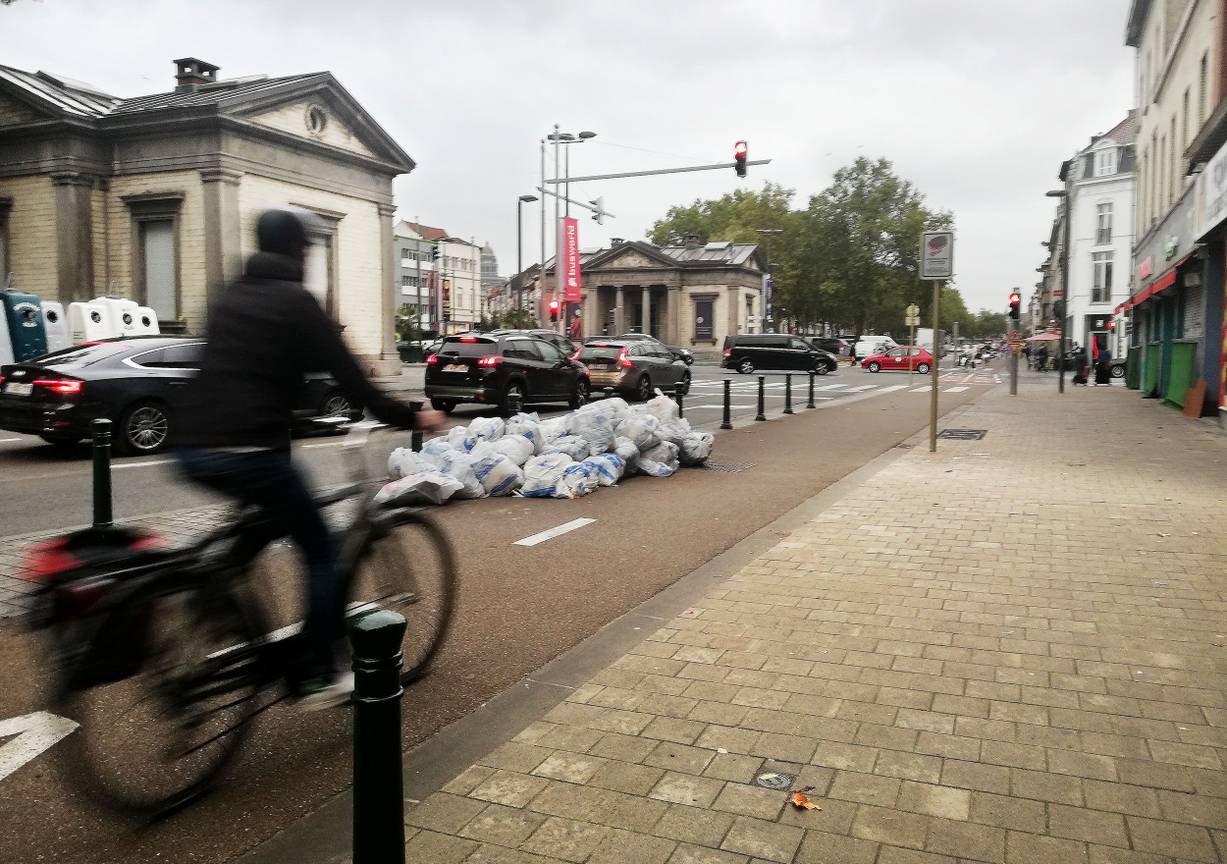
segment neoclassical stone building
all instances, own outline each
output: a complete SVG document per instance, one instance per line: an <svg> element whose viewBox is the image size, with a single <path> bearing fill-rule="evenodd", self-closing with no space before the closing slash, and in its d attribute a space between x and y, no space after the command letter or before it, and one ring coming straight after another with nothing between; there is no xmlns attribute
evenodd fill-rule
<svg viewBox="0 0 1227 864"><path fill-rule="evenodd" d="M630 330L648 333L669 344L687 346L706 353L721 348L725 336L762 331L764 259L759 245L722 242L661 248L641 241L617 241L609 248L581 255L583 293L582 310L584 335L613 335Z"/></svg>
<svg viewBox="0 0 1227 864"><path fill-rule="evenodd" d="M165 330L203 331L209 296L240 273L243 259L254 250L254 223L261 211L273 207L298 206L320 215L323 226L308 259L307 285L345 329L346 338L372 371L397 368L393 326L398 288L392 231L393 178L414 168L413 161L329 72L270 78L217 79L218 67L194 58L175 60L175 88L167 93L120 99L59 75L0 67L0 283L65 303L107 294L129 297L156 310Z"/></svg>

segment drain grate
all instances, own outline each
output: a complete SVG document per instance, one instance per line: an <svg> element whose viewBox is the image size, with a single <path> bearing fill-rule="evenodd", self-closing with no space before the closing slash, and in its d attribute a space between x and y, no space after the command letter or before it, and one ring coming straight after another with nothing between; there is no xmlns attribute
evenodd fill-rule
<svg viewBox="0 0 1227 864"><path fill-rule="evenodd" d="M763 771L754 776L753 783L763 788L775 790L785 790L790 787L796 776L789 773L770 771Z"/></svg>
<svg viewBox="0 0 1227 864"><path fill-rule="evenodd" d="M705 462L704 467L711 470L729 473L739 473L749 470L754 467L751 463L723 463Z"/></svg>
<svg viewBox="0 0 1227 864"><path fill-rule="evenodd" d="M964 440L980 440L984 438L987 430L979 429L962 429L954 428L952 429L944 429L939 433L938 437L943 439Z"/></svg>

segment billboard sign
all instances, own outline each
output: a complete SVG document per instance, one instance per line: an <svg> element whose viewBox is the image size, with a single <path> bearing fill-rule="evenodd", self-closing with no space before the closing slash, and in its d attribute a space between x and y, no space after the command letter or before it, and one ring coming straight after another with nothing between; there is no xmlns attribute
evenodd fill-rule
<svg viewBox="0 0 1227 864"><path fill-rule="evenodd" d="M950 279L953 274L953 231L932 231L923 233L920 254L920 279Z"/></svg>
<svg viewBox="0 0 1227 864"><path fill-rule="evenodd" d="M564 300L569 303L581 302L582 296L580 257L578 238L578 220L572 217L565 217L563 221L564 245L564 268L563 272L564 288Z"/></svg>

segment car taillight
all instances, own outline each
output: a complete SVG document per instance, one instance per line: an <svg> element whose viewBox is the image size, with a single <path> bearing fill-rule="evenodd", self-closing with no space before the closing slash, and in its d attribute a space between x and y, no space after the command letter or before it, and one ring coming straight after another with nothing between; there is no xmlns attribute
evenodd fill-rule
<svg viewBox="0 0 1227 864"><path fill-rule="evenodd" d="M438 355L433 354L426 357L426 365L433 365L437 364L438 360Z"/></svg>
<svg viewBox="0 0 1227 864"><path fill-rule="evenodd" d="M33 386L43 387L55 393L62 395L75 395L80 393L83 388L84 382L79 380L43 379L37 379L32 382Z"/></svg>
<svg viewBox="0 0 1227 864"><path fill-rule="evenodd" d="M723 352L723 357L727 357L731 356L732 352L731 353L731 348L725 348Z"/></svg>
<svg viewBox="0 0 1227 864"><path fill-rule="evenodd" d="M503 357L500 355L488 355L480 358L477 362L477 367L490 368L498 366L503 361Z"/></svg>
<svg viewBox="0 0 1227 864"><path fill-rule="evenodd" d="M620 352L617 359L617 363L619 367L627 369L634 368L632 361L629 360L627 356L627 351L624 347Z"/></svg>

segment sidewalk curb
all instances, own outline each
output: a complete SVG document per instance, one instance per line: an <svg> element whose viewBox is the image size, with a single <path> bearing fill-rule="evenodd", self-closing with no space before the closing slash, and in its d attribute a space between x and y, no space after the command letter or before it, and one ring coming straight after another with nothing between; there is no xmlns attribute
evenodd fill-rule
<svg viewBox="0 0 1227 864"><path fill-rule="evenodd" d="M718 582L735 574L741 567L778 543L780 539L827 510L911 449L927 443L928 425L730 547L493 698L468 715L450 724L404 755L404 793L409 804L423 800L490 751L514 737L525 727L565 699L570 693L704 595ZM244 864L295 864L308 858L321 864L350 861L352 790L347 789L235 860ZM938 419L954 417L976 404L978 399L955 407Z"/></svg>

